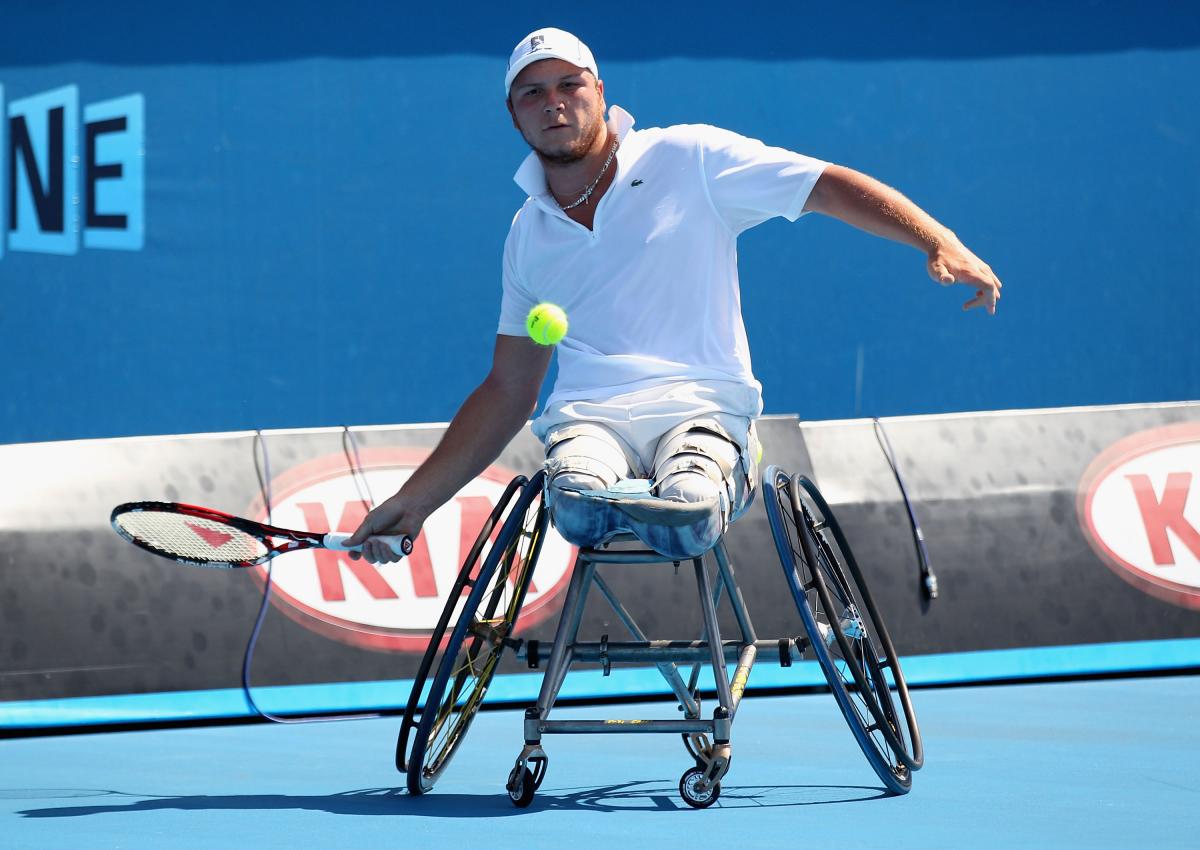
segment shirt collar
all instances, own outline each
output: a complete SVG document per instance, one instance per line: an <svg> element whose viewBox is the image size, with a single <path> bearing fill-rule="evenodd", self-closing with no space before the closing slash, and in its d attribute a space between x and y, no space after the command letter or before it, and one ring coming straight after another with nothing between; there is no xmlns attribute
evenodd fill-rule
<svg viewBox="0 0 1200 850"><path fill-rule="evenodd" d="M529 197L538 197L547 193L548 189L543 166L535 153L531 152L514 175L514 181ZM609 130L615 134L621 142L634 125L636 119L628 112L614 104L609 109L609 117L606 123Z"/></svg>

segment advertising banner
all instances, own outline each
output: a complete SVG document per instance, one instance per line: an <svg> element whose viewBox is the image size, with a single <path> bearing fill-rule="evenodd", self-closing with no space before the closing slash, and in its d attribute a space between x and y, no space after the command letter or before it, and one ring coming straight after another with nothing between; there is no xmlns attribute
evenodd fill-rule
<svg viewBox="0 0 1200 850"><path fill-rule="evenodd" d="M372 506L396 491L434 447L445 429L433 426L327 429L0 446L6 485L0 492L0 703L73 697L239 688L250 635L270 579L270 598L253 653L252 684L261 687L411 679L463 559L508 481L541 468L542 446L525 430L496 461L430 517L410 558L378 568L333 551L309 550L279 556L270 567L218 571L175 564L128 545L108 525L113 505L134 500L184 501L288 527L350 532ZM837 514L904 657L1200 637L1200 404L1146 407L1095 408L805 423L793 417L766 417L758 423L767 463L813 477ZM739 583L760 638L802 634L761 504L754 504L726 536ZM604 578L652 638L694 639L702 630L693 576L670 565L609 568ZM553 532L543 548L516 634L550 642L575 552ZM925 594L905 500L887 458L889 445L939 584L935 600ZM626 640L622 625L598 593L587 606L580 635ZM526 671L522 662L509 658L503 672Z"/></svg>

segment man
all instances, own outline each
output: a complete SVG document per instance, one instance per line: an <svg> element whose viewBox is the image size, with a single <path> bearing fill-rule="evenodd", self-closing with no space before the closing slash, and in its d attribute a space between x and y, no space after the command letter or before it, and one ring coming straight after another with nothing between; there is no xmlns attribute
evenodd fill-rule
<svg viewBox="0 0 1200 850"><path fill-rule="evenodd" d="M994 314L1002 285L989 268L944 227L902 195L865 175L705 125L633 131L633 117L615 105L608 110L596 63L588 47L570 33L548 27L531 33L513 50L505 81L509 116L532 150L514 179L529 196L513 221L504 251L502 306L491 372L460 408L439 445L396 494L373 510L348 542L364 542L363 557L376 564L400 558L370 535L418 534L426 518L496 458L534 412L553 349L537 345L524 334L524 315L539 301L562 305L570 319L570 333L559 345L559 374L554 390L532 430L547 446L548 494L556 527L572 543L587 545L603 530L590 525L578 497L644 478L647 499L716 505L720 531L746 509L752 496L758 450L752 421L762 412L761 387L753 376L741 313L736 264L736 235L777 214L792 220L807 212L821 213L925 252L929 276L942 285L962 283L976 290L963 309L982 307Z"/></svg>

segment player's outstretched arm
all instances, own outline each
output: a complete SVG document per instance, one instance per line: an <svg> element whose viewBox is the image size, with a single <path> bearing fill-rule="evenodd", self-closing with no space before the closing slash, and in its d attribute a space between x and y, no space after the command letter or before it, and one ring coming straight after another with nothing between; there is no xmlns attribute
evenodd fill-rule
<svg viewBox="0 0 1200 850"><path fill-rule="evenodd" d="M899 192L864 174L842 166L829 165L816 182L804 209L829 215L875 235L913 246L927 254L927 272L933 280L942 285L962 284L975 288L975 296L964 304L964 310L982 306L994 315L1002 284L990 267L963 245L956 235L938 222Z"/></svg>
<svg viewBox="0 0 1200 850"><path fill-rule="evenodd" d="M348 541L348 546L363 543L362 557L373 563L393 562L400 559L389 547L367 539L373 535L408 534L415 539L427 517L494 461L527 421L535 409L540 388L548 368L553 347L538 345L528 338L497 335L492 368L487 377L463 403L434 451L395 494L372 510Z"/></svg>

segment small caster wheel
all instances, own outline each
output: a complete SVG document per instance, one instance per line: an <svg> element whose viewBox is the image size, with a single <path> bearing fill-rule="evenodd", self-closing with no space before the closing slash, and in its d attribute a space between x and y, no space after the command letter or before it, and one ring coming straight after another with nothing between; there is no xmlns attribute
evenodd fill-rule
<svg viewBox="0 0 1200 850"><path fill-rule="evenodd" d="M717 801L720 795L720 782L712 783L702 792L696 790L696 786L703 778L705 773L703 769L696 767L686 770L681 778L679 785L680 794L685 803L694 808L707 808Z"/></svg>
<svg viewBox="0 0 1200 850"><path fill-rule="evenodd" d="M517 807L524 808L530 805L534 797L537 786L533 773L529 769L517 764L510 773L506 787L511 801Z"/></svg>

